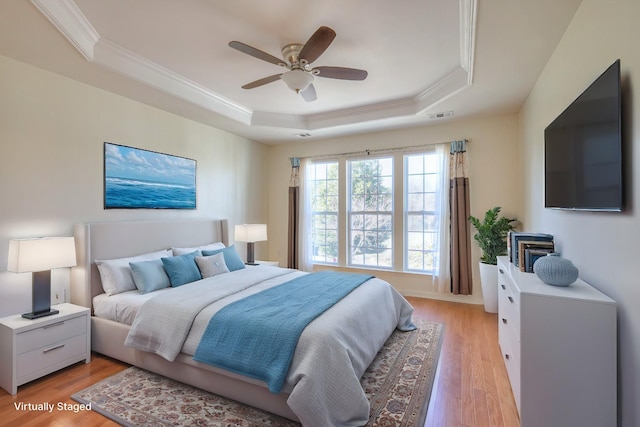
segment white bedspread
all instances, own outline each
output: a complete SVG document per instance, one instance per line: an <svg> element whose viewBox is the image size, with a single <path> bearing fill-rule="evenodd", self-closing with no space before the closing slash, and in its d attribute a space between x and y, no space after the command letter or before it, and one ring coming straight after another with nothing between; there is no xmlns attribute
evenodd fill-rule
<svg viewBox="0 0 640 427"><path fill-rule="evenodd" d="M366 282L308 325L299 340L283 391L290 394L287 402L304 426L314 427L363 425L368 421L369 405L359 380L383 344L395 328L410 329L412 308L402 296L384 281L375 278ZM274 267L261 266L212 277L164 292L144 303L133 324L126 343L139 349L156 353L172 361L180 351L192 356L212 316L223 306L246 296L285 282L306 273Z"/></svg>
<svg viewBox="0 0 640 427"><path fill-rule="evenodd" d="M140 307L148 300L164 292L170 291L170 287L147 293L141 293L137 290L120 293L114 295L110 295L103 293L98 295L93 298L93 304L94 316L110 320L128 325L132 324Z"/></svg>

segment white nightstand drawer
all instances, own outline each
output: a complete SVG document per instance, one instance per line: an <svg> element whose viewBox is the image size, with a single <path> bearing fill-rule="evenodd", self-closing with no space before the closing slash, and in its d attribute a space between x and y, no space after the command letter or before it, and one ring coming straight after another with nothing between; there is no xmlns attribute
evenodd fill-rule
<svg viewBox="0 0 640 427"><path fill-rule="evenodd" d="M76 356L83 356L79 359L86 357L87 345L87 335L83 334L61 341L52 344L23 354L18 358L16 377L20 383L20 379L36 372L46 371L50 368ZM40 373L36 378L41 375Z"/></svg>
<svg viewBox="0 0 640 427"><path fill-rule="evenodd" d="M86 314L74 318L61 321L35 329L17 334L17 354L25 353L36 349L43 348L80 334L86 334L87 320Z"/></svg>
<svg viewBox="0 0 640 427"><path fill-rule="evenodd" d="M91 336L89 308L67 303L53 306L59 313L32 320L26 319L17 314L0 318L0 386L12 395L16 395L18 386L46 375L80 361L90 362L91 351L90 346Z"/></svg>

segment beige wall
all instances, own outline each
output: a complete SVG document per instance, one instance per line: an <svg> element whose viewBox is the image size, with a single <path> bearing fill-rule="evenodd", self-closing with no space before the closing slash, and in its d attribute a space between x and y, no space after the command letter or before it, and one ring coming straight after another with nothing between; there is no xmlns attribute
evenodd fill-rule
<svg viewBox="0 0 640 427"><path fill-rule="evenodd" d="M622 426L640 426L640 343L640 288L638 280L638 243L640 239L640 136L640 108L636 106L640 97L640 51L637 46L640 30L637 21L640 16L640 1L614 1L584 0L525 104L520 117L523 147L526 224L530 229L555 234L559 250L580 269L580 276L618 302L619 374L619 419ZM620 59L623 88L623 126L627 206L624 213L595 213L548 210L543 207L544 128L597 77L616 59Z"/></svg>
<svg viewBox="0 0 640 427"><path fill-rule="evenodd" d="M305 157L362 150L398 147L442 142L465 138L469 139L468 152L470 161L471 201L472 215L481 215L492 206L502 206L504 214L520 217L519 180L517 115L504 115L473 120L461 120L425 127L390 131L317 141L303 141L275 146L269 150L269 168L271 175L269 191L269 233L279 239L271 239L269 248L271 259L279 260L282 265L286 265L288 187L290 174L290 157ZM378 272L379 276L393 284L398 290L407 295L459 300L464 302L481 303L482 299L477 262L481 253L473 242L474 294L470 297L454 297L447 294L435 294L431 292L430 280L419 274Z"/></svg>
<svg viewBox="0 0 640 427"><path fill-rule="evenodd" d="M231 134L65 78L4 57L0 57L0 215L0 316L30 310L30 274L6 273L8 239L41 236L71 235L73 224L78 222L202 217L228 218L232 226L236 223L266 221L267 216L264 178L267 174L263 160L268 147ZM103 210L103 141L111 142L191 158L197 160L197 210ZM54 292L68 286L68 272L62 269L54 273ZM267 249L265 245L257 245L258 255ZM244 255L244 246L239 246L240 253Z"/></svg>

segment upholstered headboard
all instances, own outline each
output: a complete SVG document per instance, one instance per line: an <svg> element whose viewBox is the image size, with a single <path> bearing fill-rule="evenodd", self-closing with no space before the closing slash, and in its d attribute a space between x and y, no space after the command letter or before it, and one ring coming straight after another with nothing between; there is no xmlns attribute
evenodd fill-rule
<svg viewBox="0 0 640 427"><path fill-rule="evenodd" d="M107 222L76 224L74 228L78 265L72 268L70 298L72 303L91 308L93 297L103 292L99 273L94 260L123 258L174 247L183 247L198 246L218 241L229 244L227 220L213 219L196 219L194 220L169 220L147 221Z"/></svg>

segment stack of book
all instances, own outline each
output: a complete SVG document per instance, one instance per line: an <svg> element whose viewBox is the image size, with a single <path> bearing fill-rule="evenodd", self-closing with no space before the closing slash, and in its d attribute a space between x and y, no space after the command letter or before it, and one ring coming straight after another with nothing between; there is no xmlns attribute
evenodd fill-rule
<svg viewBox="0 0 640 427"><path fill-rule="evenodd" d="M554 240L553 235L542 233L514 232L509 232L507 243L509 257L511 262L523 272L533 272L533 264L537 259L550 253L554 252Z"/></svg>

